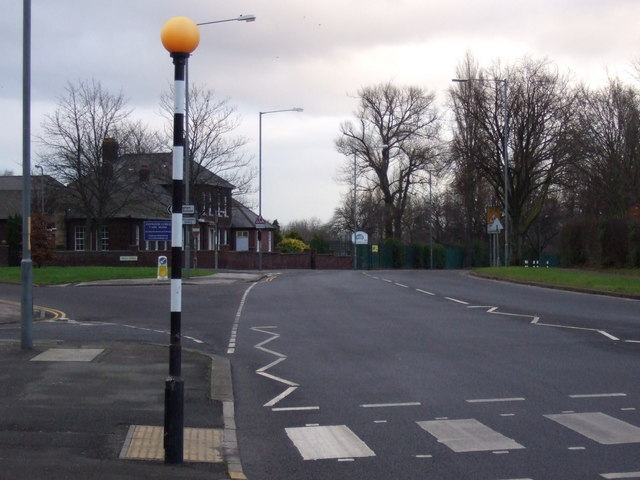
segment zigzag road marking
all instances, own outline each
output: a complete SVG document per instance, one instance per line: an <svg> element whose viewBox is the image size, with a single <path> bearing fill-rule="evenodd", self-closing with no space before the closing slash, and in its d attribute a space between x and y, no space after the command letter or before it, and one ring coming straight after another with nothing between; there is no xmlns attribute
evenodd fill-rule
<svg viewBox="0 0 640 480"><path fill-rule="evenodd" d="M263 405L265 407L272 407L285 398L298 388L299 384L283 378L268 373L266 371L287 359L286 355L281 353L264 347L268 343L280 338L280 335L270 330L278 328L274 326L261 326L259 327L252 327L251 330L269 335L270 337L254 346L254 348L274 356L277 357L276 360L256 370L256 374L257 374L288 386L284 391Z"/></svg>
<svg viewBox="0 0 640 480"><path fill-rule="evenodd" d="M497 311L499 307L486 305L470 305L465 301L445 296L444 298L450 301L468 306L465 308L474 309L487 309L486 313L513 317L530 318L532 319L531 324L536 326L568 329L595 332L613 341L620 341L619 338L602 329L553 324L540 322L540 317L535 315L521 314ZM392 280L381 278L380 280L406 288L406 285L393 282ZM416 291L433 296L437 296L435 294L430 292L419 289L415 289ZM366 276L373 279L380 279L366 272L361 272ZM624 340L628 343L640 343L640 340Z"/></svg>

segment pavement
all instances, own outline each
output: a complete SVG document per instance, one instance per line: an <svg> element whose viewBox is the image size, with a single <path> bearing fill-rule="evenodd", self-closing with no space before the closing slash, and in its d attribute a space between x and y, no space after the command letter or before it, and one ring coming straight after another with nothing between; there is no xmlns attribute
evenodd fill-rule
<svg viewBox="0 0 640 480"><path fill-rule="evenodd" d="M31 349L22 349L18 341L0 340L0 449L0 477L16 479L53 479L90 478L94 480L142 478L165 479L245 479L238 452L235 427L234 404L230 363L225 357L208 355L182 348L182 376L185 382L184 419L184 464L165 465L163 439L165 381L168 376L169 346L143 343L89 341L85 342L37 341ZM263 274L226 273L208 277L194 278L183 282L212 283L235 281L258 281ZM20 323L20 304L0 300L0 324ZM57 312L34 306L34 321L49 319ZM127 281L116 284L154 284L165 281ZM115 284L111 281L96 284Z"/></svg>

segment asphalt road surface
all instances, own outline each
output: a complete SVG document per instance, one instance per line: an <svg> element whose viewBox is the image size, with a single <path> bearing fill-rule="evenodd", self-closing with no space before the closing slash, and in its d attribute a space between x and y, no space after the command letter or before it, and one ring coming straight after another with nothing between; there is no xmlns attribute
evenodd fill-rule
<svg viewBox="0 0 640 480"><path fill-rule="evenodd" d="M640 303L634 300L579 294L478 279L456 271L317 272L292 270L258 282L184 286L183 291L183 347L228 356L232 362L239 444L244 470L249 480L313 479L566 480L640 478L640 385ZM34 340L48 339L168 342L169 290L167 286L57 287L35 288L33 303L65 312L67 320L34 324ZM0 285L0 299L20 300L20 286ZM0 325L1 338L19 338L19 324Z"/></svg>
<svg viewBox="0 0 640 480"><path fill-rule="evenodd" d="M640 313L638 301L565 292L478 279L454 271L425 271L347 272L288 272L247 289L230 334L228 354L232 360L239 442L245 472L250 480L294 479L416 479L463 480L640 478L640 404Z"/></svg>

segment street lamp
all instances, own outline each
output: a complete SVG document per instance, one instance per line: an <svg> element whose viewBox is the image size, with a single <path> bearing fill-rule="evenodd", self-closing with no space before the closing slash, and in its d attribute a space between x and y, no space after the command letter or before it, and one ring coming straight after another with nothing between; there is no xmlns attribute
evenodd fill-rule
<svg viewBox="0 0 640 480"><path fill-rule="evenodd" d="M21 298L21 349L33 349L32 335L33 301L33 271L30 242L31 216L31 138L31 0L23 0L23 70L22 74L23 84L22 100L23 116L22 132L23 182L22 205L22 245L21 278L22 291Z"/></svg>
<svg viewBox="0 0 640 480"><path fill-rule="evenodd" d="M429 205L430 203L429 210L429 224L430 246L430 270L433 270L433 212L432 189L432 172L433 171L429 170Z"/></svg>
<svg viewBox="0 0 640 480"><path fill-rule="evenodd" d="M172 184L172 225L171 256L170 341L169 376L166 381L165 390L164 441L165 462L171 464L181 464L183 460L184 430L184 381L181 375L181 323L182 293L183 201L184 155L185 146L184 129L186 96L185 81L186 62L191 53L197 48L200 38L198 26L191 19L184 17L174 17L165 23L161 31L162 43L173 59L174 69L174 93L175 97L173 147Z"/></svg>
<svg viewBox="0 0 640 480"><path fill-rule="evenodd" d="M293 108L276 110L264 111L259 112L259 219L262 220L262 116L268 114L287 112L301 112L304 110L298 106ZM258 240L257 245L259 256L259 270L262 270L262 260L261 237L261 230L258 230Z"/></svg>
<svg viewBox="0 0 640 480"><path fill-rule="evenodd" d="M185 113L185 144L186 146L184 154L185 170L184 174L185 180L185 199L188 205L193 203L190 200L190 188L191 166L189 147L189 64L187 58L185 70L185 94L186 98ZM187 239L185 243L185 276L190 279L190 274L192 234L192 225L187 225L186 231L187 235ZM198 26L238 21L250 23L256 20L256 15L239 15L238 17L227 19L198 23ZM216 224L216 236L217 234L217 222ZM217 268L217 264L214 266Z"/></svg>
<svg viewBox="0 0 640 480"><path fill-rule="evenodd" d="M504 260L505 266L509 266L509 217L508 190L509 186L508 177L508 148L509 126L509 111L508 96L509 92L508 79L492 79L471 78L467 79L452 79L453 82L461 83L474 81L483 82L489 81L502 84L503 88L503 112L504 117L503 134L503 151L504 173L504 229L505 233Z"/></svg>

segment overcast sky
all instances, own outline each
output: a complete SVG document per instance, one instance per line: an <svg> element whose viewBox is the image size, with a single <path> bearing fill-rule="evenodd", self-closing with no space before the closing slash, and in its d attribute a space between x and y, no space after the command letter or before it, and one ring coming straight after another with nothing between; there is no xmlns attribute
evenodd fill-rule
<svg viewBox="0 0 640 480"><path fill-rule="evenodd" d="M258 18L254 23L226 23L201 27L201 43L189 62L192 82L204 83L237 107L242 123L237 133L248 138L247 153L258 158L258 112L302 106L304 113L282 113L263 116L263 215L270 220L277 219L282 223L314 217L329 221L343 188L334 181L339 167L345 160L333 147L342 121L352 119L358 102L354 97L360 87L391 81L400 86L415 85L434 92L443 105L458 63L468 50L486 67L496 58L510 63L526 55L550 58L562 72L571 71L575 79L595 86L603 83L609 73L633 82L631 63L640 57L640 0L361 0L311 2L304 0L170 0L32 0L32 131L37 136L44 113L52 113L67 83L94 78L115 93L122 91L138 117L154 129L162 126L158 97L173 80L172 61L160 43L160 27L172 16L188 16L198 23L252 14ZM4 53L0 68L0 172L9 169L21 175L22 1L0 0L0 36ZM34 141L33 164L37 163L37 145Z"/></svg>

